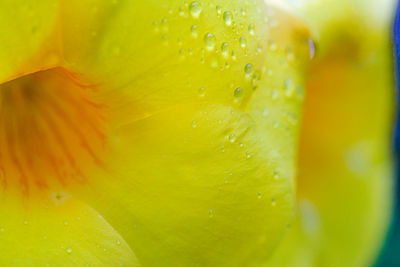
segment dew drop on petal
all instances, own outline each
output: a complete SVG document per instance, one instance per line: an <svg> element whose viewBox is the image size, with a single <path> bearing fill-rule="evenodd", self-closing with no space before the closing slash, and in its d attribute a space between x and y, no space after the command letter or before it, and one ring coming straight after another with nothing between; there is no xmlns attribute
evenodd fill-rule
<svg viewBox="0 0 400 267"><path fill-rule="evenodd" d="M200 3L198 2L192 2L190 5L189 9L190 13L193 16L191 17L197 18L199 17L202 11L202 7Z"/></svg>
<svg viewBox="0 0 400 267"><path fill-rule="evenodd" d="M248 30L251 35L254 35L255 33L255 28L253 24L251 24L248 26Z"/></svg>
<svg viewBox="0 0 400 267"><path fill-rule="evenodd" d="M245 74L248 76L250 76L253 72L253 68L252 64L247 64L244 69Z"/></svg>
<svg viewBox="0 0 400 267"><path fill-rule="evenodd" d="M216 42L215 36L211 33L207 33L204 37L204 40L207 50L213 50L215 46Z"/></svg>
<svg viewBox="0 0 400 267"><path fill-rule="evenodd" d="M241 97L243 93L243 89L239 87L240 88L236 88L234 92L234 97L237 98Z"/></svg>
<svg viewBox="0 0 400 267"><path fill-rule="evenodd" d="M222 42L221 48L221 52L224 57L228 57L229 55L229 44L225 42L223 44Z"/></svg>
<svg viewBox="0 0 400 267"><path fill-rule="evenodd" d="M198 26L196 25L192 25L191 28L191 33L193 37L197 37L198 35Z"/></svg>
<svg viewBox="0 0 400 267"><path fill-rule="evenodd" d="M199 88L198 91L199 96L202 97L205 95L205 88L201 87L203 88Z"/></svg>
<svg viewBox="0 0 400 267"><path fill-rule="evenodd" d="M240 37L239 40L240 46L243 48L247 47L246 46L246 39L244 37Z"/></svg>
<svg viewBox="0 0 400 267"><path fill-rule="evenodd" d="M233 20L231 12L227 11L225 13L224 11L223 18L223 19L226 25L229 26L231 25Z"/></svg>

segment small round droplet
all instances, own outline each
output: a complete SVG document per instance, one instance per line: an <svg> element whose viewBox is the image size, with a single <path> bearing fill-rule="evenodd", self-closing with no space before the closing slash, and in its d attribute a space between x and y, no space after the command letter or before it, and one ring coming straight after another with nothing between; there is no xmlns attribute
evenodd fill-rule
<svg viewBox="0 0 400 267"><path fill-rule="evenodd" d="M262 114L265 118L266 117L269 115L269 110L265 109L263 109Z"/></svg>
<svg viewBox="0 0 400 267"><path fill-rule="evenodd" d="M258 192L257 196L258 194L258 199L261 199L262 198L262 194L263 193L259 192Z"/></svg>
<svg viewBox="0 0 400 267"><path fill-rule="evenodd" d="M246 39L244 37L240 37L239 40L240 46L243 48L247 47L246 46Z"/></svg>
<svg viewBox="0 0 400 267"><path fill-rule="evenodd" d="M225 13L224 11L223 18L223 19L226 25L229 26L232 24L233 18L231 12L227 11Z"/></svg>
<svg viewBox="0 0 400 267"><path fill-rule="evenodd" d="M260 53L262 52L263 48L261 44L258 44L257 47L257 52Z"/></svg>
<svg viewBox="0 0 400 267"><path fill-rule="evenodd" d="M291 79L289 78L285 80L285 96L289 98L292 97L294 90L293 84Z"/></svg>
<svg viewBox="0 0 400 267"><path fill-rule="evenodd" d="M62 223L66 226L68 225L68 221L66 220Z"/></svg>
<svg viewBox="0 0 400 267"><path fill-rule="evenodd" d="M237 59L236 55L236 51L232 51L231 55L232 59L232 60L236 60Z"/></svg>
<svg viewBox="0 0 400 267"><path fill-rule="evenodd" d="M180 16L185 16L185 7L184 6L180 6L179 8L179 12L178 12Z"/></svg>
<svg viewBox="0 0 400 267"><path fill-rule="evenodd" d="M197 37L198 35L198 26L196 25L192 25L191 28L191 33L193 37Z"/></svg>
<svg viewBox="0 0 400 267"><path fill-rule="evenodd" d="M68 254L72 253L72 248L71 247L67 247L66 251L67 251Z"/></svg>
<svg viewBox="0 0 400 267"><path fill-rule="evenodd" d="M279 94L279 92L275 89L274 88L271 92L271 96L273 100L276 100L278 98Z"/></svg>
<svg viewBox="0 0 400 267"><path fill-rule="evenodd" d="M204 97L205 95L205 88L201 87L203 88L199 88L198 90L198 93L200 97Z"/></svg>
<svg viewBox="0 0 400 267"><path fill-rule="evenodd" d="M235 134L231 134L228 138L231 143L234 143L236 141L236 137Z"/></svg>
<svg viewBox="0 0 400 267"><path fill-rule="evenodd" d="M214 214L213 210L209 210L209 216L211 219L214 215Z"/></svg>
<svg viewBox="0 0 400 267"><path fill-rule="evenodd" d="M288 61L294 61L295 57L294 52L293 54L293 49L291 48L287 48L286 51L286 57Z"/></svg>
<svg viewBox="0 0 400 267"><path fill-rule="evenodd" d="M159 31L159 25L158 21L154 21L153 24L154 31L157 32ZM98 35L97 34L97 32L92 32L92 36Z"/></svg>
<svg viewBox="0 0 400 267"><path fill-rule="evenodd" d="M255 33L255 28L253 24L251 24L248 26L248 30L251 35L254 35Z"/></svg>
<svg viewBox="0 0 400 267"><path fill-rule="evenodd" d="M224 57L228 57L229 55L229 44L225 42L223 44L222 42L221 49L222 54Z"/></svg>
<svg viewBox="0 0 400 267"><path fill-rule="evenodd" d="M197 127L197 122L196 121L192 121L192 127L195 128Z"/></svg>
<svg viewBox="0 0 400 267"><path fill-rule="evenodd" d="M202 7L200 3L198 2L192 2L190 5L189 9L190 11L190 15L191 13L192 17L197 18L199 17L202 11Z"/></svg>
<svg viewBox="0 0 400 267"><path fill-rule="evenodd" d="M248 76L250 76L253 72L253 68L252 64L247 64L244 69L245 74Z"/></svg>
<svg viewBox="0 0 400 267"><path fill-rule="evenodd" d="M243 89L239 87L240 88L236 88L234 92L234 97L236 98L240 98L241 97L243 93Z"/></svg>
<svg viewBox="0 0 400 267"><path fill-rule="evenodd" d="M217 5L216 8L217 13L219 16L222 12L222 7L219 5Z"/></svg>
<svg viewBox="0 0 400 267"><path fill-rule="evenodd" d="M276 206L276 198L274 197L272 197L271 202L271 206L274 206L272 207Z"/></svg>
<svg viewBox="0 0 400 267"><path fill-rule="evenodd" d="M243 8L241 8L240 12L242 16L246 16L246 10Z"/></svg>
<svg viewBox="0 0 400 267"><path fill-rule="evenodd" d="M163 20L162 18L161 24L161 28L163 32L168 32L168 20L164 18Z"/></svg>
<svg viewBox="0 0 400 267"><path fill-rule="evenodd" d="M274 171L274 179L279 179L279 171L275 170Z"/></svg>
<svg viewBox="0 0 400 267"><path fill-rule="evenodd" d="M216 40L215 36L211 33L207 33L204 37L204 40L207 50L213 50L215 46L216 42Z"/></svg>
<svg viewBox="0 0 400 267"><path fill-rule="evenodd" d="M251 154L248 150L246 153L246 158L251 158Z"/></svg>

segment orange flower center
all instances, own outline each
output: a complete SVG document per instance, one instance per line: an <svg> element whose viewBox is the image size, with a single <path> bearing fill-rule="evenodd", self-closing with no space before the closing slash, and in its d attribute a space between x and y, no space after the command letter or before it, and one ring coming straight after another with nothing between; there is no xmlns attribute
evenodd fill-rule
<svg viewBox="0 0 400 267"><path fill-rule="evenodd" d="M95 88L81 83L82 79L78 79L66 70L59 68L55 68L21 77L0 85L0 185L3 189L14 188L26 195L45 189L53 189L63 187L71 182L84 183L86 179L84 173L84 167L88 164L103 164L98 156L105 143L103 107L92 100Z"/></svg>

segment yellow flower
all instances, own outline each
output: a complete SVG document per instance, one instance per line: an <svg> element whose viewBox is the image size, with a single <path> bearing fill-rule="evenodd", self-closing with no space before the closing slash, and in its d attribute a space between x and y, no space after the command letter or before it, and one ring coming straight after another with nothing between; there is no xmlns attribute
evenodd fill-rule
<svg viewBox="0 0 400 267"><path fill-rule="evenodd" d="M5 265L38 266L125 265L162 266L239 266L264 262L278 244L294 213L294 192L293 181L300 105L303 97L302 86L303 73L309 58L309 34L303 24L273 6L266 7L263 1L139 1L79 0L63 1L5 0L0 2L0 53L1 115L0 142L1 192L0 233L1 263Z"/></svg>
<svg viewBox="0 0 400 267"><path fill-rule="evenodd" d="M332 0L314 1L299 1L295 11L306 20L317 37L318 51L317 56L311 65L306 84L307 92L302 128L300 136L299 165L297 184L297 218L267 266L369 266L373 264L381 247L390 217L390 211L393 199L393 174L391 158L391 134L393 125L394 93L390 41L390 28L395 1L353 0Z"/></svg>
<svg viewBox="0 0 400 267"><path fill-rule="evenodd" d="M332 9L320 7L318 1L300 2L300 8L294 11L260 0L203 0L199 1L173 0L1 0L0 7L0 261L3 266L258 266L363 266L371 262L383 236L390 205L389 115L392 111L389 56L387 47L388 11L369 17L373 1L340 1L346 9L328 0L321 3L332 5ZM301 21L306 21L317 37L318 55L308 67L316 50L307 26ZM305 87L308 91L303 123L300 116ZM356 20L352 16L354 9L363 7ZM300 148L297 143L301 125Z"/></svg>

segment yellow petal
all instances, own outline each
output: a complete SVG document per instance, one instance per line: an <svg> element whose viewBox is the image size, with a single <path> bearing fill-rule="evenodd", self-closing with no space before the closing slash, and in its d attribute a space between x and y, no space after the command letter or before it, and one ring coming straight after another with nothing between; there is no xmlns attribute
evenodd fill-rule
<svg viewBox="0 0 400 267"><path fill-rule="evenodd" d="M59 10L59 5L57 0L45 0L41 1L27 0L5 0L0 2L0 83L7 81L26 74L53 67L58 63L58 56L60 49L58 32Z"/></svg>
<svg viewBox="0 0 400 267"><path fill-rule="evenodd" d="M211 84L220 84L220 93L230 93L225 99L215 97L216 104L205 100L189 99L184 103L177 99L169 108L151 116L114 129L105 159L106 170L93 169L87 172L92 191L84 191L80 196L93 206L124 236L142 264L150 266L166 265L171 266L240 266L262 262L269 256L279 241L286 226L293 216L293 182L299 111L302 98L302 74L297 67L304 64L309 58L308 36L307 29L295 26L294 19L278 10L269 7L276 23L283 27L272 27L270 31L272 47L265 47L266 53L257 55L266 63L260 66L260 77L257 88L242 87L242 91L221 83L238 79L246 80L246 74L242 69L223 76L224 70L214 70L211 77L203 68L192 75L202 78ZM178 78L186 82L190 80L183 69L196 69L188 62L181 62L178 68L181 74ZM153 81L155 88L172 88L176 78L168 82L162 79ZM183 87L183 93L192 91L197 95L197 88ZM171 91L171 98L180 98L178 92ZM223 18L218 19L207 23L223 23ZM242 54L238 61L246 62ZM216 13L214 5L210 12Z"/></svg>
<svg viewBox="0 0 400 267"><path fill-rule="evenodd" d="M13 198L2 199L0 218L0 260L2 265L7 266L126 266L138 266L137 259L122 237L96 212L86 205L62 193L55 193L48 199L38 199L24 203Z"/></svg>
<svg viewBox="0 0 400 267"><path fill-rule="evenodd" d="M390 11L386 10L385 16L380 15L381 9L374 9L373 1L338 1L322 1L321 6L314 3L303 7L312 7L306 17L313 22L320 36L320 53L312 65L307 83L307 96L300 144L298 186L298 216L279 248L267 266L368 266L373 263L382 244L390 216L390 210L393 199L393 174L390 151L390 146L393 112L393 97L392 69L390 58L389 42ZM363 11L354 18L354 13L349 11L357 9ZM318 10L327 15L321 16ZM390 1L383 1L387 5Z"/></svg>
<svg viewBox="0 0 400 267"><path fill-rule="evenodd" d="M237 106L244 106L251 94L253 86L251 72L246 80L245 69L249 63L253 73L261 73L268 48L268 25L264 20L266 11L261 0L221 1L178 2L173 0L165 1L156 0L148 1L75 1L70 1L63 9L63 17L65 21L63 29L64 53L64 66L72 71L86 76L96 86L100 88L99 99L108 101L113 123L128 123L182 103L204 101L219 104L231 104L234 99L234 90L239 87L243 89L243 99ZM79 27L72 27L67 21L74 21Z"/></svg>

